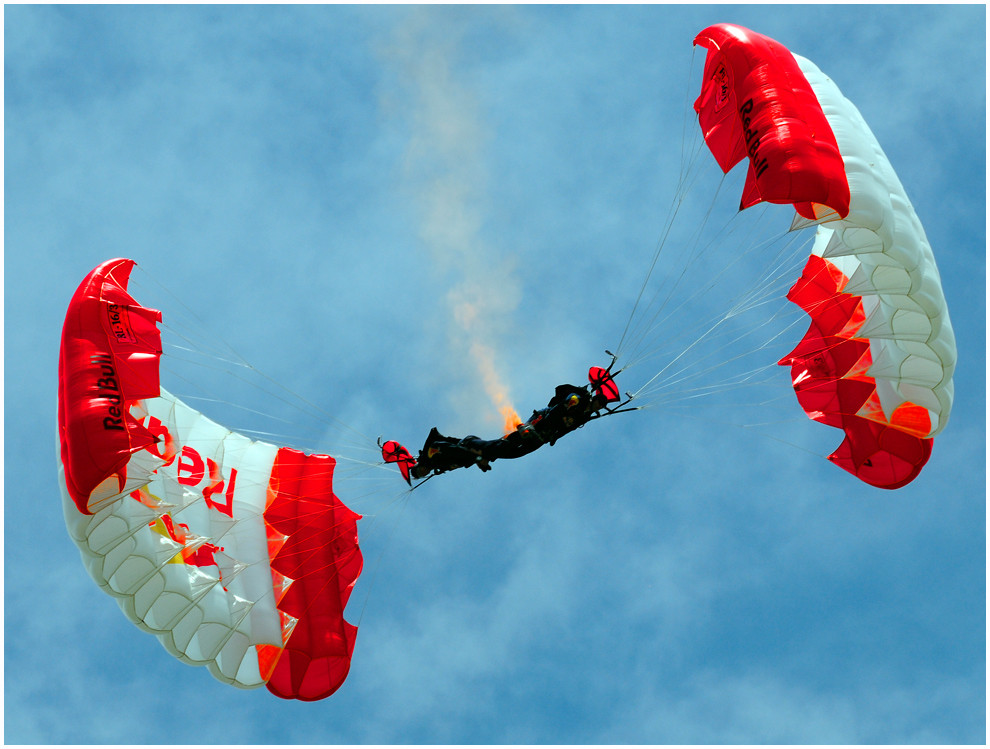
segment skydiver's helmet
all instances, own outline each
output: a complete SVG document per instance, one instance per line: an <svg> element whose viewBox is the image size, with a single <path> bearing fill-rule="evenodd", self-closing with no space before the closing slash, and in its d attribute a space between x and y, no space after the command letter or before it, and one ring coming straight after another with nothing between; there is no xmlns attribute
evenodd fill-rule
<svg viewBox="0 0 990 749"><path fill-rule="evenodd" d="M565 399L564 404L567 409L570 409L576 406L580 405L582 400L580 396L576 393L572 393Z"/></svg>

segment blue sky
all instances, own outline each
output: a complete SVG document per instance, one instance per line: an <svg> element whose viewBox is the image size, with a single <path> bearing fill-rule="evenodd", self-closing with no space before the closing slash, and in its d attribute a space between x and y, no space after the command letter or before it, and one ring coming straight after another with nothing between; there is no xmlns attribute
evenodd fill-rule
<svg viewBox="0 0 990 749"><path fill-rule="evenodd" d="M5 740L10 743L982 743L985 739L985 8L981 6L160 6L5 6ZM418 448L428 430L497 436L498 418L476 363L487 356L521 414L544 405L558 382L577 381L620 339L678 191L682 149L698 142L691 110L704 56L690 45L696 32L719 20L737 22L773 37L817 63L860 108L904 183L934 247L960 350L953 415L921 477L893 494L862 485L821 458L838 444L837 432L804 419L776 362L804 332L799 311L745 317L726 367L669 389L670 398L766 364L757 408L746 387L685 405L682 400L598 422L523 460L443 476L408 494L397 475L373 465L379 434ZM66 303L89 269L117 255L138 260L132 288L138 299L164 310L167 342L194 335L196 346L251 365L187 366L172 348L163 384L180 395L215 397L202 410L234 428L277 431L281 441L340 456L339 496L367 517L359 527L366 564L347 615L360 626L351 674L337 695L303 705L231 688L176 660L131 624L88 578L62 522L54 459L58 341ZM684 348L680 332L723 311L764 267L750 254L696 297L740 246L730 235L693 260L678 253L712 202L720 177L704 160L654 272L657 282L685 276L652 343ZM730 219L742 175L730 175L715 214ZM769 210L756 221L767 236L784 232L791 216ZM619 385L636 388L651 372L637 367Z"/></svg>

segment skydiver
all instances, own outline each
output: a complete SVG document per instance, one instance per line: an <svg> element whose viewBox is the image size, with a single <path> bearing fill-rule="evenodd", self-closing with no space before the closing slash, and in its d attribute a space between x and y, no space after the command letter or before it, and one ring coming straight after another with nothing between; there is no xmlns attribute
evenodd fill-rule
<svg viewBox="0 0 990 749"><path fill-rule="evenodd" d="M615 407L609 409L608 404L620 400L610 369L592 368L589 372L589 386L559 385L545 408L534 411L529 419L501 438L493 440L485 440L473 435L458 439L444 436L434 427L430 432L418 457L414 459L406 449L392 440L383 446L383 456L387 462L397 462L404 478L409 482L463 467L475 465L482 471L489 471L493 460L517 458L534 451L545 444L553 445L561 437L606 413L616 413Z"/></svg>
<svg viewBox="0 0 990 749"><path fill-rule="evenodd" d="M534 410L529 420L516 429L532 428L543 442L552 446L560 437L582 426L592 419L597 417L608 402L606 395L599 391L593 391L591 385L581 387L565 384L557 387L553 396L546 407L538 411Z"/></svg>

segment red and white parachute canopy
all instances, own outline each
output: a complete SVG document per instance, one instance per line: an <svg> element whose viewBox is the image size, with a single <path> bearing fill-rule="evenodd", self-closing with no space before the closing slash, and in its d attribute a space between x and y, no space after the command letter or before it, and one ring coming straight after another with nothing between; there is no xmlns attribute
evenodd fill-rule
<svg viewBox="0 0 990 749"><path fill-rule="evenodd" d="M332 492L335 459L254 441L216 424L162 389L159 384L160 312L140 306L126 291L133 261L119 258L102 264L85 279L71 300L63 329L59 367L59 475L66 523L90 574L137 626L156 635L166 649L185 663L206 666L217 679L246 689L264 685L278 697L317 701L333 693L347 677L357 631L342 614L362 565L354 514Z"/></svg>
<svg viewBox="0 0 990 749"><path fill-rule="evenodd" d="M724 173L748 156L748 170L740 209L762 202L792 204L797 212L792 229L817 225L816 241L807 265L787 297L810 315L812 324L800 344L779 363L790 366L798 401L810 418L843 430L846 437L829 459L869 484L894 489L914 480L931 455L932 439L948 422L953 396L952 376L956 359L955 341L935 261L921 224L892 167L858 110L812 62L793 54L777 41L733 24L717 24L699 32L694 43L708 48L701 91L694 105L705 141Z"/></svg>

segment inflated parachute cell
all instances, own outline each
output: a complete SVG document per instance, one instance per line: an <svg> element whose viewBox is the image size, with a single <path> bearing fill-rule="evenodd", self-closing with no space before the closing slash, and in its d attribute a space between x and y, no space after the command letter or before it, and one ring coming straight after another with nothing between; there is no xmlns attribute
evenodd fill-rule
<svg viewBox="0 0 990 749"><path fill-rule="evenodd" d="M701 31L694 43L708 48L701 92L695 103L705 141L725 173L748 156L748 172L740 207L745 208L762 201L793 205L797 213L791 228L818 227L811 258L787 296L811 316L811 325L801 343L779 363L790 366L797 399L810 418L843 430L846 438L829 459L866 482L882 488L899 488L914 479L930 457L932 438L946 426L951 408L956 351L954 337L934 257L921 224L894 171L860 112L813 63L790 52L778 42L739 26L721 23Z"/></svg>
<svg viewBox="0 0 990 749"><path fill-rule="evenodd" d="M90 574L137 626L156 635L167 650L185 663L206 666L217 679L245 689L264 685L279 697L313 701L331 695L347 677L357 629L343 618L344 607L362 567L356 527L357 516L333 494L334 459L252 440L220 426L162 389L159 382L160 312L140 306L126 291L133 261L118 258L102 264L85 279L70 302L63 330L59 370L59 474L66 524Z"/></svg>

